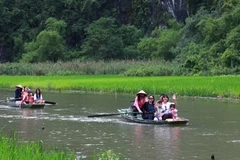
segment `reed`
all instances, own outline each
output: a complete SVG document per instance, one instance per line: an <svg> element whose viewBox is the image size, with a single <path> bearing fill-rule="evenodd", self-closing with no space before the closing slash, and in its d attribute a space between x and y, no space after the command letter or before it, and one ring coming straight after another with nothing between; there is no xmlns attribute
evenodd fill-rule
<svg viewBox="0 0 240 160"><path fill-rule="evenodd" d="M145 77L130 77L120 76L98 75L96 76L0 76L0 88L14 89L17 84L25 85L30 87L31 89L40 88L44 91L73 90L82 91L105 92L129 93L134 94L138 91L142 89L146 91L147 93L156 95L164 93L171 95L171 94L175 94L183 96L190 96L213 97L217 97L240 98L240 76L214 76L210 77L198 76L191 76L187 77L181 76L177 76Z"/></svg>
<svg viewBox="0 0 240 160"><path fill-rule="evenodd" d="M83 75L115 75L136 76L145 76L156 75L154 76L163 75L183 75L183 70L180 66L180 64L173 63L157 60L144 60L135 61L131 60L105 61L85 61L83 62L75 60L70 62L62 62L60 61L56 63L47 62L39 63L0 63L0 75L13 75L11 76L20 75L33 75L42 76L44 75L51 76L55 75L56 76Z"/></svg>
<svg viewBox="0 0 240 160"><path fill-rule="evenodd" d="M44 151L43 147L43 143L41 141L35 142L20 142L16 136L14 135L16 134L11 134L10 138L4 135L1 135L0 144L0 151L1 159L4 160L26 160L30 159L37 160L67 160L65 159L71 160L75 160L75 155L73 152L69 152L57 150Z"/></svg>
<svg viewBox="0 0 240 160"><path fill-rule="evenodd" d="M83 60L85 61L75 60L69 62L65 62L59 61L55 63L50 62L34 63L0 63L0 75L9 75L13 76L20 75L25 75L48 76L59 76L82 75L113 75L136 76L186 76L186 75L190 76L194 75L205 76L233 75L239 74L239 67L231 68L226 68L222 67L216 68L209 68L209 70L190 70L182 66L182 64L176 61L172 62L165 61L160 59L156 59L152 60L123 60L97 61Z"/></svg>

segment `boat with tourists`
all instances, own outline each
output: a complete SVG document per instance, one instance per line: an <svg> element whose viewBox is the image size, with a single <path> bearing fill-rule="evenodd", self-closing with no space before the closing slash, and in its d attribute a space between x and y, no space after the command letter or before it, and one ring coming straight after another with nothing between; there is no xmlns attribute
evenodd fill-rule
<svg viewBox="0 0 240 160"><path fill-rule="evenodd" d="M138 115L134 116L131 109L118 109L118 113L120 114L123 119L129 122L139 123L144 124L163 125L184 125L188 124L189 120L185 118L180 117L177 119L175 119L169 118L165 120L161 120L155 121L157 120L144 119L142 118L142 114L136 114Z"/></svg>
<svg viewBox="0 0 240 160"><path fill-rule="evenodd" d="M39 109L44 108L45 104L38 104L34 103L32 104L21 104L21 100L19 99L11 98L7 98L7 104L11 107L15 107L26 108L35 109Z"/></svg>

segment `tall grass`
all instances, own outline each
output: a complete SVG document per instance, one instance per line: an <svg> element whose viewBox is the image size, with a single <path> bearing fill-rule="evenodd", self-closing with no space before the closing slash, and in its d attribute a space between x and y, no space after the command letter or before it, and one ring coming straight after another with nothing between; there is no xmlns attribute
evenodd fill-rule
<svg viewBox="0 0 240 160"><path fill-rule="evenodd" d="M69 152L58 150L53 149L51 150L44 150L43 147L43 142L39 141L35 142L21 142L13 132L9 137L8 137L4 135L0 135L0 159L3 160L76 160L76 156L73 152ZM120 154L115 153L110 150L107 151L101 152L100 152L94 155L93 156L92 160L121 160Z"/></svg>
<svg viewBox="0 0 240 160"><path fill-rule="evenodd" d="M136 76L147 76L156 75L154 76L163 75L183 75L183 69L177 64L161 61L156 60L152 61L146 60L148 61L135 61L131 60L113 61L86 61L82 62L75 60L77 61L65 62L60 61L56 63L47 62L43 63L0 63L0 75L39 75L37 76L46 75L50 76L57 75L59 76L64 75L115 75Z"/></svg>
<svg viewBox="0 0 240 160"><path fill-rule="evenodd" d="M28 86L33 89L40 87L43 91L58 90L76 90L85 91L108 92L128 93L135 94L139 90L143 89L150 94L159 94L163 93L170 94L176 94L184 96L194 96L213 97L218 96L234 98L240 98L240 76L215 76L211 77L195 76L184 77L179 76L150 77L136 77L114 76L107 76L101 75L103 76L0 76L0 88L10 88L14 89L16 84L20 84Z"/></svg>
<svg viewBox="0 0 240 160"><path fill-rule="evenodd" d="M209 70L205 70L193 71L190 69L184 68L180 63L176 62L171 62L160 60L122 60L100 61L84 61L74 60L70 62L64 62L60 61L55 63L50 62L36 63L0 63L0 75L34 75L41 76L45 75L49 76L78 75L113 75L136 76L179 76L190 75L188 76L195 75L203 76L226 75L236 75L240 73L240 68L238 67L232 68L216 67Z"/></svg>
<svg viewBox="0 0 240 160"><path fill-rule="evenodd" d="M58 150L44 151L43 147L43 143L41 141L35 142L20 142L16 136L14 135L16 134L11 134L11 136L9 137L2 135L1 134L0 143L0 159L5 160L75 160L75 155L73 152L69 152L63 151Z"/></svg>

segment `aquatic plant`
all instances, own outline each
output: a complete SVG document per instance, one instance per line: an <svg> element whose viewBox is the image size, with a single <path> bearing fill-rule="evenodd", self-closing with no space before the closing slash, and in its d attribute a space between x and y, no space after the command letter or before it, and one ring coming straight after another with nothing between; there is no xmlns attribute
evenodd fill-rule
<svg viewBox="0 0 240 160"><path fill-rule="evenodd" d="M120 154L117 154L110 150L106 150L108 151L101 152L95 155L94 154L93 160L121 160L122 159Z"/></svg>

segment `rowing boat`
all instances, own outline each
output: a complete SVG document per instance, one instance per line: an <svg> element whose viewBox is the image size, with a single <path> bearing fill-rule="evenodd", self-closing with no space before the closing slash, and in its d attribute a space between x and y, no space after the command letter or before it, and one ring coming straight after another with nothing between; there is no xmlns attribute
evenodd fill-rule
<svg viewBox="0 0 240 160"><path fill-rule="evenodd" d="M44 108L45 104L34 104L36 103L32 104L21 104L21 101L19 100L14 99L16 98L9 98L8 97L7 102L10 107L17 107L24 108L37 109Z"/></svg>
<svg viewBox="0 0 240 160"><path fill-rule="evenodd" d="M133 114L132 114L130 109L118 109L118 111L123 119L129 122L139 123L143 124L147 124L162 125L184 125L188 124L189 120L185 118L178 118L177 120L171 119L162 120L156 121L147 119L143 119L141 114L137 114L137 116L133 116Z"/></svg>

